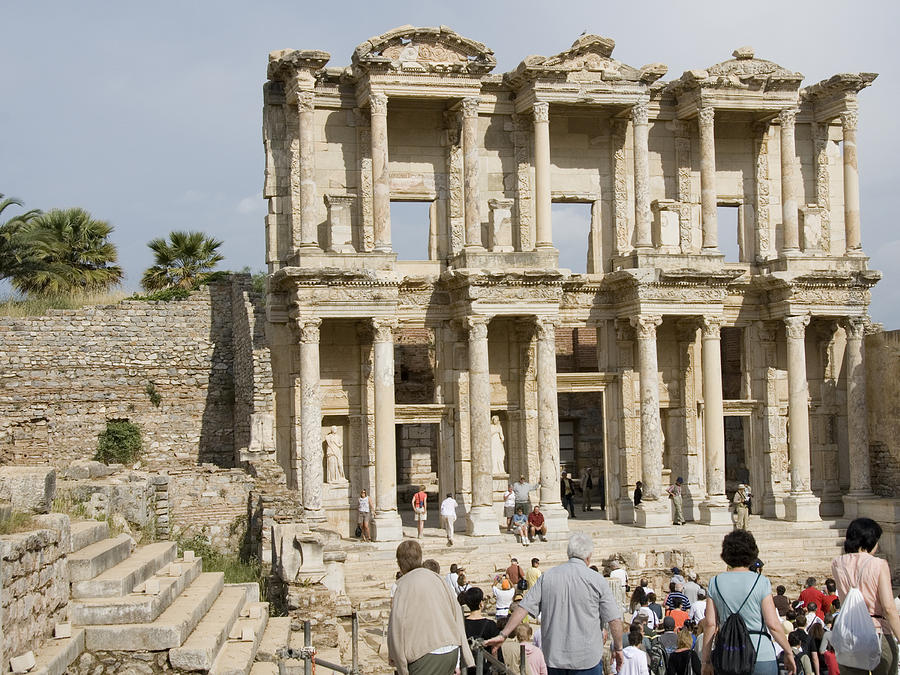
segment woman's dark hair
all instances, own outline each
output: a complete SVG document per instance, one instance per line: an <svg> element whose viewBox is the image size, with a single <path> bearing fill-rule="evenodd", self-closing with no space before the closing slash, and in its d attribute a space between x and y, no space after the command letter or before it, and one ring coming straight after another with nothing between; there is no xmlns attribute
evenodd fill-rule
<svg viewBox="0 0 900 675"><path fill-rule="evenodd" d="M735 530L729 533L723 538L721 555L722 560L730 567L748 567L758 559L759 551L754 538L752 534L745 530Z"/></svg>
<svg viewBox="0 0 900 675"><path fill-rule="evenodd" d="M483 591L478 587L473 586L466 590L461 592L458 596L458 602L462 605L467 606L471 611L475 611L479 609L483 601L484 595Z"/></svg>
<svg viewBox="0 0 900 675"><path fill-rule="evenodd" d="M643 604L646 600L646 594L643 587L638 586L632 594L630 601L630 606L632 613Z"/></svg>
<svg viewBox="0 0 900 675"><path fill-rule="evenodd" d="M652 592L651 592L646 595L647 601L651 604L655 603L657 599L656 594Z"/></svg>
<svg viewBox="0 0 900 675"><path fill-rule="evenodd" d="M813 640L820 641L822 640L824 636L825 630L824 626L818 622L814 622L812 626L809 629L809 635Z"/></svg>
<svg viewBox="0 0 900 675"><path fill-rule="evenodd" d="M635 630L633 629L629 631L628 640L630 646L636 647L641 645L643 639L643 635L639 629Z"/></svg>
<svg viewBox="0 0 900 675"><path fill-rule="evenodd" d="M845 537L844 548L845 553L855 553L861 551L871 552L875 547L879 540L882 534L882 528L877 522L869 518L856 518L851 521L847 528Z"/></svg>

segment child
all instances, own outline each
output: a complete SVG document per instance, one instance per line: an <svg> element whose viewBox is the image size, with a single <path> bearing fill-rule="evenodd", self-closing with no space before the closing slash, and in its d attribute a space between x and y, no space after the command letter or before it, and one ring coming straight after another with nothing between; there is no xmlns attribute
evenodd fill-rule
<svg viewBox="0 0 900 675"><path fill-rule="evenodd" d="M643 640L643 636L639 630L631 630L628 635L628 646L624 649L623 656L624 661L622 666L618 671L618 675L649 675L649 668L647 655L640 647Z"/></svg>

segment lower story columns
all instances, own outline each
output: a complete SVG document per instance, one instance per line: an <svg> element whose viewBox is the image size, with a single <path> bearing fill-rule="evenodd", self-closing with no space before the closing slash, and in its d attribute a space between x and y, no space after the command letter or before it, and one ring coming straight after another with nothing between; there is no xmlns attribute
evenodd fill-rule
<svg viewBox="0 0 900 675"><path fill-rule="evenodd" d="M469 396L469 409L472 485L472 506L468 515L467 531L470 535L479 536L497 535L499 531L499 521L492 505L493 482L491 448L491 396L488 351L488 318L483 316L471 316L467 318L468 338Z"/></svg>
<svg viewBox="0 0 900 675"><path fill-rule="evenodd" d="M391 319L373 319L374 335L373 363L374 371L375 449L375 535L378 541L395 541L402 539L402 523L397 507L395 406L394 379L394 354L393 331L397 323Z"/></svg>
<svg viewBox="0 0 900 675"><path fill-rule="evenodd" d="M539 316L536 323L537 333L537 381L538 403L538 446L540 461L540 506L547 522L547 530L554 535L568 531L568 515L561 502L561 489L557 384L555 326L551 319Z"/></svg>
<svg viewBox="0 0 900 675"><path fill-rule="evenodd" d="M720 335L721 319L714 317L704 317L701 322L702 336L701 358L702 384L704 403L703 411L707 499L700 505L701 523L711 525L726 525L731 523L729 504L725 491L725 444Z"/></svg>
<svg viewBox="0 0 900 675"><path fill-rule="evenodd" d="M302 497L305 519L313 521L325 521L325 513L322 502L323 468L323 455L321 426L319 336L320 318L305 318L296 320L300 335L299 351L300 357L300 377L301 393L300 400Z"/></svg>

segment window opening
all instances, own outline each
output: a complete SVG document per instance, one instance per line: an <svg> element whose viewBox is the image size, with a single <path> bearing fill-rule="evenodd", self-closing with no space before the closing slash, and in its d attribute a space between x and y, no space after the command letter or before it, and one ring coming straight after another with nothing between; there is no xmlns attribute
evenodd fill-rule
<svg viewBox="0 0 900 675"><path fill-rule="evenodd" d="M559 251L559 266L570 270L574 273L583 274L587 272L587 264L592 213L592 205L588 203L559 202L551 204L551 211L554 245Z"/></svg>
<svg viewBox="0 0 900 675"><path fill-rule="evenodd" d="M397 255L398 260L415 261L429 260L429 244L431 228L431 209L432 201L411 201L391 200L390 208L392 248Z"/></svg>
<svg viewBox="0 0 900 675"><path fill-rule="evenodd" d="M740 205L736 204L718 205L717 210L718 236L719 249L725 255L725 262L740 262L739 223L739 215Z"/></svg>

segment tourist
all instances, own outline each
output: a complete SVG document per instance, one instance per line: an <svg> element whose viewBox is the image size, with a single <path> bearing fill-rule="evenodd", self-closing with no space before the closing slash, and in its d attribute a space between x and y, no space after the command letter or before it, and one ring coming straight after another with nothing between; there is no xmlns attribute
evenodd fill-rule
<svg viewBox="0 0 900 675"><path fill-rule="evenodd" d="M676 675L700 675L701 669L700 658L693 648L694 644L694 637L691 628L684 628L678 631L675 651L670 654L666 670Z"/></svg>
<svg viewBox="0 0 900 675"><path fill-rule="evenodd" d="M788 636L788 641L793 659L796 664L798 675L815 675L810 657L807 651L803 649L803 645L806 641L805 636L802 630L794 630Z"/></svg>
<svg viewBox="0 0 900 675"><path fill-rule="evenodd" d="M639 618L643 617L649 630L655 631L660 621L656 614L649 606L649 599L647 595L642 592L640 588L637 588L636 593L640 592L639 599L639 605L636 610L631 611L635 617Z"/></svg>
<svg viewBox="0 0 900 675"><path fill-rule="evenodd" d="M592 496L593 486L592 467L585 467L582 471L580 477L580 484L582 491L582 511L592 511Z"/></svg>
<svg viewBox="0 0 900 675"><path fill-rule="evenodd" d="M423 562L422 567L431 571L440 576L440 565L438 561L434 559L427 559Z"/></svg>
<svg viewBox="0 0 900 675"><path fill-rule="evenodd" d="M818 616L819 611L821 611L816 602L810 602L806 604L805 625L805 629L808 632L811 627L816 623L824 625L823 617Z"/></svg>
<svg viewBox="0 0 900 675"><path fill-rule="evenodd" d="M633 498L634 506L636 507L641 504L642 500L642 481L637 481L635 489L633 493Z"/></svg>
<svg viewBox="0 0 900 675"><path fill-rule="evenodd" d="M628 646L624 648L622 655L623 663L617 670L617 675L649 675L649 669L647 655L641 647L644 637L639 628L628 631Z"/></svg>
<svg viewBox="0 0 900 675"><path fill-rule="evenodd" d="M563 471L561 477L560 493L564 509L568 510L570 518L576 518L575 513L574 496L575 498L575 486L573 481L567 472Z"/></svg>
<svg viewBox="0 0 900 675"><path fill-rule="evenodd" d="M628 607L630 612L634 615L642 605L647 603L647 595L644 589L644 587L639 585L633 592L630 599Z"/></svg>
<svg viewBox="0 0 900 675"><path fill-rule="evenodd" d="M660 643L666 650L666 652L670 654L676 650L678 637L675 631L676 629L676 624L675 619L671 616L665 616L662 622L662 627L663 631L658 637Z"/></svg>
<svg viewBox="0 0 900 675"><path fill-rule="evenodd" d="M664 605L667 610L670 610L678 608L690 609L690 602L686 595L682 591L682 585L675 582L670 582L669 589L670 591L665 601Z"/></svg>
<svg viewBox="0 0 900 675"><path fill-rule="evenodd" d="M749 496L748 487L744 484L739 484L738 489L735 494L732 501L734 506L735 520L735 529L747 530L749 526Z"/></svg>
<svg viewBox="0 0 900 675"><path fill-rule="evenodd" d="M589 570L594 545L589 533L575 532L570 535L567 549L568 561L545 572L516 609L499 636L485 642L486 646L498 645L510 635L526 616L541 617L542 628L541 645L550 675L559 675L558 670L569 671L567 675L601 675L604 644L599 638L606 622L612 638L613 654L617 669L623 668L622 627L621 611L604 577ZM571 593L572 588L580 589L578 593Z"/></svg>
<svg viewBox="0 0 900 675"><path fill-rule="evenodd" d="M826 634L826 629L824 623L820 621L812 624L808 630L807 648L812 662L814 670L817 675L825 675L829 672L829 668L824 656L829 643Z"/></svg>
<svg viewBox="0 0 900 675"><path fill-rule="evenodd" d="M868 518L857 518L848 525L845 536L844 547L845 553L832 561L832 575L836 582L838 595L842 604L851 587L859 587L880 638L882 656L879 664L871 672L875 675L892 675L897 672L898 662L897 638L900 634L900 620L893 598L890 568L886 560L874 557L883 530L878 523ZM841 655L837 654L841 675L857 675L865 671L841 663Z"/></svg>
<svg viewBox="0 0 900 675"><path fill-rule="evenodd" d="M683 478L679 476L674 484L669 486L666 491L672 502L674 510L673 521L673 525L684 525L685 521L683 513L683 498L682 494Z"/></svg>
<svg viewBox="0 0 900 675"><path fill-rule="evenodd" d="M507 520L506 525L507 532L510 532L512 528L512 519L515 513L516 499L515 492L511 484L507 486L507 491L504 495L504 516Z"/></svg>
<svg viewBox="0 0 900 675"><path fill-rule="evenodd" d="M371 542L370 527L370 522L371 516L374 510L374 504L370 496L368 496L366 490L361 490L359 494L358 509L358 525L360 530L360 534L364 542Z"/></svg>
<svg viewBox="0 0 900 675"><path fill-rule="evenodd" d="M457 501L453 498L451 493L448 493L446 497L442 502L440 506L440 512L441 522L447 535L447 546L452 546L454 543L454 527L457 516L457 509L458 505Z"/></svg>
<svg viewBox="0 0 900 675"><path fill-rule="evenodd" d="M687 575L687 580L683 585L682 591L690 602L692 607L697 602L699 595L699 593L702 589L698 582L698 574L695 572L689 572Z"/></svg>
<svg viewBox="0 0 900 675"><path fill-rule="evenodd" d="M643 588L644 593L649 595L650 593L654 593L654 589L649 586L649 581L645 578L641 578L639 585Z"/></svg>
<svg viewBox="0 0 900 675"><path fill-rule="evenodd" d="M817 608L822 608L824 599L824 594L816 587L816 579L813 577L808 577L806 581L804 590L800 593L799 598L804 609L811 602L816 603ZM822 611L822 617L824 617L824 611Z"/></svg>
<svg viewBox="0 0 900 675"><path fill-rule="evenodd" d="M464 628L466 636L471 639L487 640L499 635L499 629L495 621L483 615L484 595L481 589L473 586L459 595L458 600L460 604L468 608L469 612L464 621ZM475 675L476 670L474 666L468 668L468 675Z"/></svg>
<svg viewBox="0 0 900 675"><path fill-rule="evenodd" d="M520 580L524 580L525 576L524 570L522 568L519 564L517 558L510 558L510 564L506 570L506 575L514 589L517 588Z"/></svg>
<svg viewBox="0 0 900 675"><path fill-rule="evenodd" d="M661 605L657 602L657 598L655 593L651 591L647 594L648 606L654 613L657 617L657 621L661 623L663 616L663 610Z"/></svg>
<svg viewBox="0 0 900 675"><path fill-rule="evenodd" d="M695 625L699 625L705 617L706 609L706 601L707 593L701 587L697 594L697 601L691 603L689 619L694 622Z"/></svg>
<svg viewBox="0 0 900 675"><path fill-rule="evenodd" d="M391 608L387 632L388 655L391 663L399 675L452 675L461 665L470 666L475 663L467 639L462 611L457 601L441 578L422 567L422 550L417 541L402 541L397 548L396 557L402 575L398 581Z"/></svg>
<svg viewBox="0 0 900 675"><path fill-rule="evenodd" d="M529 545L528 528L528 521L521 507L516 509L516 513L513 517L513 532L520 540L524 547Z"/></svg>
<svg viewBox="0 0 900 675"><path fill-rule="evenodd" d="M515 595L515 587L505 575L491 588L496 601L495 616L498 619L509 616L509 610Z"/></svg>
<svg viewBox="0 0 900 675"><path fill-rule="evenodd" d="M690 618L689 609L685 604L675 607L669 611L668 616L675 620L675 630L680 630Z"/></svg>
<svg viewBox="0 0 900 675"><path fill-rule="evenodd" d="M521 508L524 514L530 510L530 492L536 490L540 487L540 483L530 484L526 482L524 473L522 474L517 482L513 483L512 487L515 495L515 505L516 509Z"/></svg>
<svg viewBox="0 0 900 675"><path fill-rule="evenodd" d="M528 532L529 540L533 541L536 536L540 537L541 541L546 541L547 528L544 516L540 511L540 507L536 505L528 516Z"/></svg>
<svg viewBox="0 0 900 675"><path fill-rule="evenodd" d="M831 605L834 600L838 599L836 592L836 584L833 578L829 578L825 580L826 592L822 600L822 609L825 614L832 612Z"/></svg>
<svg viewBox="0 0 900 675"><path fill-rule="evenodd" d="M524 644L528 671L528 675L549 675L542 651L531 642L533 632L532 627L524 623L515 628L514 634L516 641L505 641L501 646L503 661L507 668L516 673L520 673L520 647Z"/></svg>
<svg viewBox="0 0 900 675"><path fill-rule="evenodd" d="M785 665L788 673L795 672L795 666L788 642L773 602L770 582L767 577L750 571L749 566L760 556L753 534L743 529L736 529L723 537L721 556L729 570L716 576L709 582L706 613L703 624L704 628L702 670L704 675L713 675L711 656L714 634L733 612L738 611L748 630L757 653L753 675L777 675L778 668L773 640L785 651Z"/></svg>
<svg viewBox="0 0 900 675"><path fill-rule="evenodd" d="M461 590L458 583L458 578L460 573L463 572L464 568L459 567L457 563L452 563L450 566L450 570L445 579L449 587L454 594L454 595L458 595Z"/></svg>
<svg viewBox="0 0 900 675"><path fill-rule="evenodd" d="M419 490L414 495L411 502L414 511L415 519L417 523L417 538L423 538L423 531L427 515L427 495L425 486L421 485Z"/></svg>
<svg viewBox="0 0 900 675"><path fill-rule="evenodd" d="M782 585L778 585L776 589L776 593L773 597L773 602L780 617L784 618L791 609L791 605L790 601L785 594L787 589Z"/></svg>
<svg viewBox="0 0 900 675"><path fill-rule="evenodd" d="M683 586L686 581L681 569L675 565L671 570L672 575L669 581L670 584L673 583Z"/></svg>
<svg viewBox="0 0 900 675"><path fill-rule="evenodd" d="M459 573L457 580L457 584L460 593L464 592L472 586L468 583L464 573Z"/></svg>
<svg viewBox="0 0 900 675"><path fill-rule="evenodd" d="M627 572L619 561L614 559L610 563L610 569L609 578L617 579L624 591L628 592L628 576Z"/></svg>
<svg viewBox="0 0 900 675"><path fill-rule="evenodd" d="M533 587L543 572L540 568L540 560L537 558L531 558L531 566L527 571L525 575L529 590Z"/></svg>

